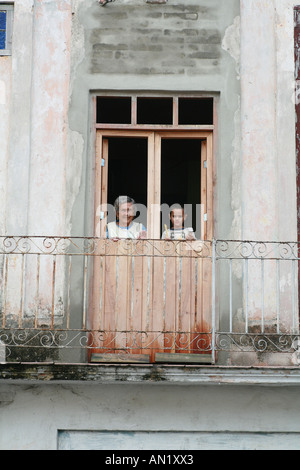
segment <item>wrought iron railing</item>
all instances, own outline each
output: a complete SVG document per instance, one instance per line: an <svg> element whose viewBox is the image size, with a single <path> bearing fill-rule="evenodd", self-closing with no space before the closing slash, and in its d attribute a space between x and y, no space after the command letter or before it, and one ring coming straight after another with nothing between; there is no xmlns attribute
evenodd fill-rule
<svg viewBox="0 0 300 470"><path fill-rule="evenodd" d="M150 360L228 364L240 363L245 360L255 364L282 363L283 354L294 361L298 351L299 335L298 286L299 245L295 243L216 240L202 241L123 240L118 242L88 237L0 237L0 362L30 362L59 361L75 363L90 361L93 355L103 360L141 360L148 356Z"/></svg>
<svg viewBox="0 0 300 470"><path fill-rule="evenodd" d="M216 259L214 273L219 272L217 291L213 294L218 300L218 304L220 323L215 323L215 349L219 351L254 352L261 361L267 364L273 362L268 353L282 353L297 354L299 341L299 310L298 297L299 281L298 277L299 261L299 244L295 242L220 241L215 241L215 255ZM227 297L220 297L220 291L224 290L227 282ZM298 361L293 356L292 361Z"/></svg>

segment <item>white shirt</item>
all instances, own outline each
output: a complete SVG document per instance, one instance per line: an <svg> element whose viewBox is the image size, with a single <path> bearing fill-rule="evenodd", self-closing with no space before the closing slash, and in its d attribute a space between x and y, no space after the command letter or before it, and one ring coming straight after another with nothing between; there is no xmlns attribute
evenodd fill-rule
<svg viewBox="0 0 300 470"><path fill-rule="evenodd" d="M132 239L137 239L141 231L145 231L146 229L142 223L132 222L128 227L124 227L120 226L115 222L111 222L107 224L107 228L106 235L107 233L107 238Z"/></svg>
<svg viewBox="0 0 300 470"><path fill-rule="evenodd" d="M188 234L193 236L194 240L195 239L195 235L192 229L190 228L182 228L178 229L170 229L166 232L165 230L162 235L162 239L169 238L172 240L184 240L186 239Z"/></svg>

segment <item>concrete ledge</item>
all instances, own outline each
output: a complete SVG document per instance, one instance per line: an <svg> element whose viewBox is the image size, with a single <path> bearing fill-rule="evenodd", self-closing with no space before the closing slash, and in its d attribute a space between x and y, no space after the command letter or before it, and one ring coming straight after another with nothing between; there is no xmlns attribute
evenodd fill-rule
<svg viewBox="0 0 300 470"><path fill-rule="evenodd" d="M0 365L0 382L19 383L29 382L38 383L44 382L59 383L79 383L92 382L102 384L120 383L159 384L198 385L250 385L273 386L300 386L300 367L235 367L201 366L192 365L188 366L147 364L120 364L89 364L35 363L7 363Z"/></svg>

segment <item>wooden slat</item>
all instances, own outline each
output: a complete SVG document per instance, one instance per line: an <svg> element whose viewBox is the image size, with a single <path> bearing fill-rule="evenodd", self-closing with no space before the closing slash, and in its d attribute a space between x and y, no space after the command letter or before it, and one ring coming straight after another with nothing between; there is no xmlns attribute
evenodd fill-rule
<svg viewBox="0 0 300 470"><path fill-rule="evenodd" d="M114 321L113 330L117 332L122 332L127 331L129 319L128 318L129 314L129 310L128 306L130 299L128 298L129 292L129 286L131 285L130 278L128 275L128 270L130 270L131 261L130 257L124 256L117 256L115 260L116 278L115 302ZM127 339L125 334L120 334L116 336L115 345L115 349L121 349L127 347ZM121 239L120 241L116 242L116 245L119 249L118 245L124 243Z"/></svg>
<svg viewBox="0 0 300 470"><path fill-rule="evenodd" d="M154 137L154 186L154 222L152 230L153 238L160 239L161 235L160 218L161 192L161 137L156 133Z"/></svg>
<svg viewBox="0 0 300 470"><path fill-rule="evenodd" d="M204 139L201 143L201 176L200 174L201 182L200 192L201 210L201 219L200 217L201 223L201 239L203 240L207 239L207 224L204 220L204 214L207 213L207 169L204 165L205 160L207 164L207 143Z"/></svg>
<svg viewBox="0 0 300 470"><path fill-rule="evenodd" d="M110 353L102 354L96 353L91 355L91 362L106 363L149 363L150 359L149 355L143 354L131 354L119 353L121 354Z"/></svg>
<svg viewBox="0 0 300 470"><path fill-rule="evenodd" d="M164 330L165 334L164 339L165 352L175 352L175 343L174 333L170 333L176 331L176 319L178 316L178 273L176 268L177 264L177 260L175 257L171 257L165 256L165 275L166 281L165 290L165 309Z"/></svg>
<svg viewBox="0 0 300 470"><path fill-rule="evenodd" d="M154 155L155 151L154 134L153 132L148 139L148 171L147 178L148 182L147 187L147 205L148 209L147 211L148 215L147 220L147 235L149 239L155 238L154 228L155 224L155 209L154 205L155 197L155 160Z"/></svg>
<svg viewBox="0 0 300 470"><path fill-rule="evenodd" d="M164 318L164 259L162 255L157 257L153 257L152 262L152 274L153 278L152 285L152 316L150 326L151 330L156 333L153 334L153 341L152 345L153 351L158 351L163 350L164 337L163 338ZM154 246L154 250L160 251L162 249L162 245L161 241L153 241ZM152 354L151 357L155 358Z"/></svg>
<svg viewBox="0 0 300 470"><path fill-rule="evenodd" d="M102 272L103 263L101 257L94 257L93 262L92 275L93 281L90 285L90 290L89 290L91 298L89 300L88 324L90 329L95 330L101 328L101 310L100 306L102 293L100 289L101 284L103 281L103 270ZM99 237L101 232L101 228L99 216L101 201L101 189L102 169L101 165L102 151L102 135L97 131L96 138L95 185L95 200L94 204L95 222L94 236ZM92 338L91 341L95 341Z"/></svg>
<svg viewBox="0 0 300 470"><path fill-rule="evenodd" d="M156 353L155 356L155 362L164 363L184 363L211 364L212 362L212 358L211 354L194 354L172 353L168 354L166 353Z"/></svg>
<svg viewBox="0 0 300 470"><path fill-rule="evenodd" d="M212 283L211 285L212 268L210 259L203 259L202 264L202 281L201 288L199 285L199 290L201 289L202 298L203 298L202 302L201 323L200 328L200 332L210 332L212 327L212 318L211 314L212 310L211 297L211 289ZM209 342L209 338L207 334L203 334L203 348L207 346Z"/></svg>
<svg viewBox="0 0 300 470"><path fill-rule="evenodd" d="M109 148L108 139L103 139L102 146L102 154L101 158L102 158L104 159L104 166L102 167L101 176L101 202L102 210L104 209L107 204L107 198L108 178L108 174L109 160L108 155ZM105 230L106 232L107 215L106 217L106 213L104 219L100 220L100 234L101 238L106 236ZM101 159L98 165L102 166L101 165Z"/></svg>
<svg viewBox="0 0 300 470"><path fill-rule="evenodd" d="M101 134L97 131L96 138L96 154L95 159L96 157L95 166L95 193L94 212L96 216L95 227L95 231L94 236L99 237L101 232L100 229L100 221L98 218L99 216L100 206L102 202L101 196L102 194L101 186L102 188L102 168L101 164L102 152L102 138Z"/></svg>
<svg viewBox="0 0 300 470"><path fill-rule="evenodd" d="M213 236L213 162L212 158L213 152L213 139L211 133L207 138L207 205L206 210L207 214L206 233L205 235L207 240L212 240Z"/></svg>
<svg viewBox="0 0 300 470"><path fill-rule="evenodd" d="M173 127L176 126L178 126L179 116L179 114L178 97L173 97Z"/></svg>
<svg viewBox="0 0 300 470"><path fill-rule="evenodd" d="M148 256L143 259L142 270L143 268L143 286L142 284L143 289L142 310L142 331L146 332L150 331L150 324L152 313L152 284L153 280L152 271L152 261L151 250L149 250L149 246L148 244L147 252ZM147 335L145 335L145 343L148 344L151 342L151 338ZM144 349L143 353L146 353L150 355L150 349Z"/></svg>
<svg viewBox="0 0 300 470"><path fill-rule="evenodd" d="M114 336L115 338L115 317L116 307L117 277L117 243L110 245L110 253L115 255L105 257L104 266L105 281L103 286L104 292L103 321L103 328L105 335L103 345L107 352L114 349L115 345Z"/></svg>
<svg viewBox="0 0 300 470"><path fill-rule="evenodd" d="M178 328L183 334L178 335L178 344L179 348L178 351L182 353L189 351L186 349L190 341L190 336L188 332L190 332L190 319L191 315L190 308L190 287L191 283L190 272L190 259L183 257L180 260L180 273L179 273L181 281L180 291L179 322Z"/></svg>
<svg viewBox="0 0 300 470"><path fill-rule="evenodd" d="M145 293L144 266L147 260L147 259L142 256L136 256L132 258L132 283L131 287L132 291L131 296L130 315L129 322L129 329L134 332L139 332L143 331L143 312L145 308ZM140 333L135 333L136 344L140 346L142 338ZM133 242L139 245L138 251L141 255L143 252L143 242ZM143 352L140 348L131 349L131 353L140 354Z"/></svg>

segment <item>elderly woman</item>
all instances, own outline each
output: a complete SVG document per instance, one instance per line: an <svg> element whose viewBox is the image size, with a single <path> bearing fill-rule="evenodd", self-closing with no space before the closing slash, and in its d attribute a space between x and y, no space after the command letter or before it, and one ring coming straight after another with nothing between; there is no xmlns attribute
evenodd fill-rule
<svg viewBox="0 0 300 470"><path fill-rule="evenodd" d="M107 238L118 239L123 239L127 238L132 239L139 239L146 238L146 229L142 223L133 222L136 212L135 205L135 201L128 196L119 196L115 201L114 206L116 214L116 221L107 224L106 234Z"/></svg>

